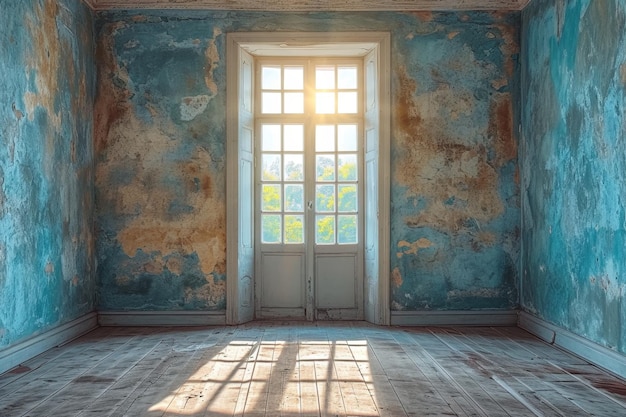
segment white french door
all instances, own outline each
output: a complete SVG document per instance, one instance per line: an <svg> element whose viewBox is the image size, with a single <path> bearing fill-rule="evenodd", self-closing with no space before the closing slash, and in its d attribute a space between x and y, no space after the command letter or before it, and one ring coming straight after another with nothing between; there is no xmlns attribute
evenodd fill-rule
<svg viewBox="0 0 626 417"><path fill-rule="evenodd" d="M362 147L363 140L362 69L363 61L358 59L304 59L264 58L257 61L255 105L256 213L256 260L257 266L256 317L288 317L314 319L361 319L363 315L362 240Z"/></svg>

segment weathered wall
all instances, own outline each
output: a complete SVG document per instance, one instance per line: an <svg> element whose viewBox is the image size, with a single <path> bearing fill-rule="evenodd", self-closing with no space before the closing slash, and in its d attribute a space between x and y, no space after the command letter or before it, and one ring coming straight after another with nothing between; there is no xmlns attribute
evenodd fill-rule
<svg viewBox="0 0 626 417"><path fill-rule="evenodd" d="M517 140L514 127L517 122L513 105L517 98L518 23L515 15L469 15L423 17L394 32L394 51L392 169L392 211L391 224L392 310L514 308L517 304L519 241L519 191L517 161Z"/></svg>
<svg viewBox="0 0 626 417"><path fill-rule="evenodd" d="M626 352L626 207L626 0L560 0L556 1L534 0L523 13L522 83L523 157L523 258L522 307L530 313L617 351Z"/></svg>
<svg viewBox="0 0 626 417"><path fill-rule="evenodd" d="M79 0L39 1L1 0L0 5L0 349L29 336L72 320L94 309L95 282L93 232L93 107L95 78L93 15Z"/></svg>
<svg viewBox="0 0 626 417"><path fill-rule="evenodd" d="M393 308L397 310L434 309L507 308L517 306L519 200L517 161L516 115L511 103L516 99L519 14L513 13L313 13L301 14L273 13L160 11L156 12L110 12L98 14L99 74L96 114L97 170L96 181L99 300L101 309L223 309L225 305L225 56L225 33L232 31L343 31L376 30L392 32L393 95L391 242Z"/></svg>

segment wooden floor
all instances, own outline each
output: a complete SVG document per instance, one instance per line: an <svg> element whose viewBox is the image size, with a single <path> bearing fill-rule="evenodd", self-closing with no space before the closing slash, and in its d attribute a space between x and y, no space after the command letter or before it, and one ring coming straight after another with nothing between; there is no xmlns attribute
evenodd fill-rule
<svg viewBox="0 0 626 417"><path fill-rule="evenodd" d="M69 344L49 351L0 376L0 416L391 416L626 416L626 384L575 357L543 343L518 328L388 328L359 323L281 323L259 322L237 327L201 328L100 328Z"/></svg>

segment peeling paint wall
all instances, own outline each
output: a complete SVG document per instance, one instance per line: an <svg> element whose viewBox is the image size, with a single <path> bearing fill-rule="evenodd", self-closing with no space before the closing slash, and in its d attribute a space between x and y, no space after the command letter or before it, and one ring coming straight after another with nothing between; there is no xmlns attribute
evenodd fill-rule
<svg viewBox="0 0 626 417"><path fill-rule="evenodd" d="M523 157L522 167L523 187L523 252L522 307L528 312L621 353L626 353L626 18L626 0L560 0L556 1L534 0L523 13L522 83Z"/></svg>
<svg viewBox="0 0 626 417"><path fill-rule="evenodd" d="M513 103L517 98L518 23L515 15L443 15L421 14L407 31L395 32L393 96L392 184L391 223L392 310L454 310L515 308L517 304L519 241L519 193L517 156L516 117Z"/></svg>
<svg viewBox="0 0 626 417"><path fill-rule="evenodd" d="M512 308L517 305L519 234L519 191L517 162L516 111L512 104L517 98L519 13L284 13L184 11L151 11L147 12L107 12L98 14L98 90L95 113L97 158L96 187L99 305L102 310L198 309L221 310L225 308L225 138L226 112L225 33L233 31L390 31L392 35L392 220L391 227L392 301L394 310Z"/></svg>
<svg viewBox="0 0 626 417"><path fill-rule="evenodd" d="M65 323L94 310L95 285L93 223L94 197L93 104L95 85L94 37L92 12L78 0L38 1L3 0L0 4L0 349L33 335Z"/></svg>

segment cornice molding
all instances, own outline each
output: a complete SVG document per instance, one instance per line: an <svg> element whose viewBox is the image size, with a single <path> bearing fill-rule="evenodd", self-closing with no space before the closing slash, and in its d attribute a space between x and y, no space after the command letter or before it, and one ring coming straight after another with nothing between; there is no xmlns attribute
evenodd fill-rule
<svg viewBox="0 0 626 417"><path fill-rule="evenodd" d="M82 0L95 10L129 9L194 9L217 10L276 11L295 11L299 12L318 11L429 11L496 10L522 10L531 0L295 0L155 0Z"/></svg>

